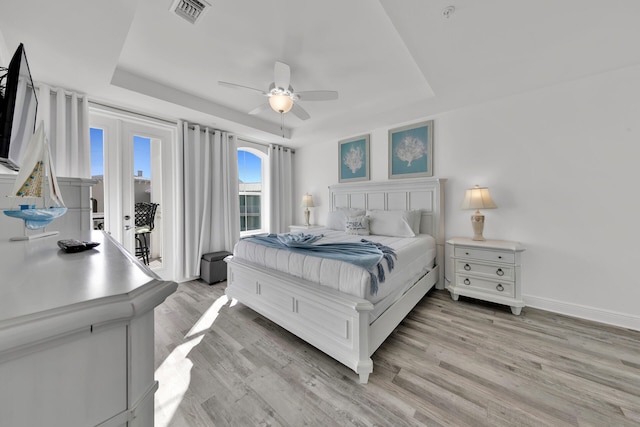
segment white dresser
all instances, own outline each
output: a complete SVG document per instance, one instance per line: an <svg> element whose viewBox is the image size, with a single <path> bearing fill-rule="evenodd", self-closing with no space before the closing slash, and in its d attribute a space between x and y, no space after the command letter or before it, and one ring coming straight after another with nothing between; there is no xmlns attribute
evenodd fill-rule
<svg viewBox="0 0 640 427"><path fill-rule="evenodd" d="M8 238L0 238L0 379L0 426L84 426L152 426L154 422L154 393L158 386L154 378L154 308L178 288L175 282L163 281L107 235L96 231L71 231L67 228L62 237L101 242L95 249L78 253L65 253L57 247L57 236L28 241L11 242Z"/></svg>
<svg viewBox="0 0 640 427"><path fill-rule="evenodd" d="M457 301L460 295L510 306L513 314L519 315L524 304L521 296L522 292L521 272L521 254L525 249L520 243L500 240L475 241L469 238L456 237L446 241L451 248L451 259L453 266L453 277L447 288L451 295L452 299Z"/></svg>

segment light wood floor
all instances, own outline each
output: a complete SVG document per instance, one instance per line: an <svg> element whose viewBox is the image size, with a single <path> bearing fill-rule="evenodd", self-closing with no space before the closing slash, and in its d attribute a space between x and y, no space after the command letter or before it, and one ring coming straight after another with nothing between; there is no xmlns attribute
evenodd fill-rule
<svg viewBox="0 0 640 427"><path fill-rule="evenodd" d="M454 303L445 291L431 291L373 355L374 369L367 385L360 385L354 372L242 305L230 306L224 295L225 282L211 286L197 281L180 284L177 292L156 309L156 379L161 383L156 395L156 426L383 426L640 426L640 333L524 307L521 317L512 315L509 308L464 298Z"/></svg>

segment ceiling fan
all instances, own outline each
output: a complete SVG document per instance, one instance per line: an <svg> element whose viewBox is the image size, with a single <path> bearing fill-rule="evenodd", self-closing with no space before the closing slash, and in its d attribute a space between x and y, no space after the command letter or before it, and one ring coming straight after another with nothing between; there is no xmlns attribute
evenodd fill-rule
<svg viewBox="0 0 640 427"><path fill-rule="evenodd" d="M249 114L258 114L270 107L275 111L282 114L286 113L290 111L297 117L302 120L308 120L310 116L296 101L319 101L334 100L338 98L338 91L320 90L295 92L293 88L290 84L291 71L289 65L282 62L276 61L274 68L274 82L271 83L267 91L233 83L218 81L220 85L233 88L246 89L259 92L263 95L268 97L268 102L261 105L250 111Z"/></svg>

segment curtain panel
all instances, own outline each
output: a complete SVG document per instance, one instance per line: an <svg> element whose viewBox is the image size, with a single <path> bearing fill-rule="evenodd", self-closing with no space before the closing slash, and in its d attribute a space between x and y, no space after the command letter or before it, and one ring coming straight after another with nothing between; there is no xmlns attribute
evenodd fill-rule
<svg viewBox="0 0 640 427"><path fill-rule="evenodd" d="M48 139L52 157L57 176L70 177L91 178L89 115L89 103L86 95L82 95L60 88L53 88L41 83L38 87L38 102L37 123L44 122L45 133Z"/></svg>
<svg viewBox="0 0 640 427"><path fill-rule="evenodd" d="M269 229L271 233L280 233L289 232L288 227L292 225L293 211L292 167L293 163L291 149L277 145L271 144L268 151L269 159L269 196L270 200L269 211Z"/></svg>
<svg viewBox="0 0 640 427"><path fill-rule="evenodd" d="M183 231L179 237L179 245L183 256L179 270L184 280L190 280L200 276L200 261L203 254L225 250L231 252L240 235L240 219L236 137L225 132L214 130L180 120L179 127L178 149L181 153L182 161L178 171L179 187L183 193L180 219Z"/></svg>

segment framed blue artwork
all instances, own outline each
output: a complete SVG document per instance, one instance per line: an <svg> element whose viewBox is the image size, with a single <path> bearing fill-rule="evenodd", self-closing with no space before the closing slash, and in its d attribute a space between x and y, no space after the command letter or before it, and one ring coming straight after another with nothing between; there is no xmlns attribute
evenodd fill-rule
<svg viewBox="0 0 640 427"><path fill-rule="evenodd" d="M369 180L369 163L370 135L368 134L348 139L339 141L339 182L348 182Z"/></svg>
<svg viewBox="0 0 640 427"><path fill-rule="evenodd" d="M389 178L399 178L428 177L433 176L433 162L434 124L433 120L389 130Z"/></svg>

